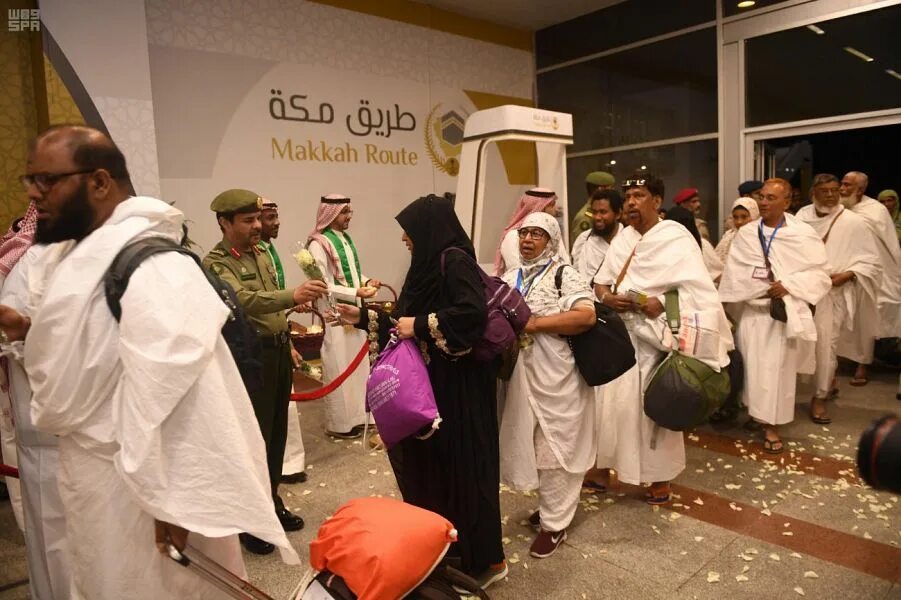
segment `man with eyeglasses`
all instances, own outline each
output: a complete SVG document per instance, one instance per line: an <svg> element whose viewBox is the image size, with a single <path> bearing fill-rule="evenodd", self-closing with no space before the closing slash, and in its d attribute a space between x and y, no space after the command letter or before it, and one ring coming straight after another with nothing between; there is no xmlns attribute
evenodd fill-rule
<svg viewBox="0 0 901 600"><path fill-rule="evenodd" d="M816 350L815 392L811 400L810 417L817 424L827 424L831 422L826 410L826 399L839 393L835 383L837 343L840 335L850 339L860 348L871 347L878 333L878 320L872 317L878 312L877 301L882 272L875 243L863 218L843 207L839 201L839 179L831 174L817 174L812 181L812 204L802 207L796 216L814 229L825 245L831 271L832 289L816 306L814 321L817 333Z"/></svg>
<svg viewBox="0 0 901 600"><path fill-rule="evenodd" d="M591 281L600 268L612 240L622 227L619 221L622 210L623 203L621 195L615 189L602 189L598 188L591 197L590 208L586 214L591 216L591 228L578 236L573 246L572 253L573 263L577 270Z"/></svg>
<svg viewBox="0 0 901 600"><path fill-rule="evenodd" d="M614 237L600 270L594 279L596 294L600 301L621 314L635 349L637 365L605 387L600 405L597 466L602 471L592 473L590 486L601 491L609 485L609 469L615 469L620 480L632 484L651 484L646 500L650 504L665 504L671 500L670 482L685 468L685 451L682 433L659 427L643 412L643 393L652 374L674 342L669 334L664 311L664 294L676 290L682 318L703 317L709 324L709 356L697 356L718 370L729 364L727 353L733 346L732 337L715 288L695 238L682 225L670 220L661 220L657 212L664 198L664 183L649 173L624 181L624 212L629 225Z"/></svg>
<svg viewBox="0 0 901 600"><path fill-rule="evenodd" d="M316 224L308 237L308 248L326 279L331 296L340 302L361 306L361 299L374 297L381 285L380 281L364 277L356 247L348 232L353 215L350 198L342 194L330 194L322 197L317 213ZM341 439L355 439L362 436L365 419L365 389L369 371L369 362L364 361L340 386L325 398L327 435ZM352 362L367 338L366 332L349 326L336 325L326 328L322 349L323 378L327 382L339 376ZM328 301L324 299L315 304L321 315L334 312Z"/></svg>
<svg viewBox="0 0 901 600"><path fill-rule="evenodd" d="M142 262L132 275L122 301L118 325L105 299L104 278L113 260L127 244L153 236L181 243L184 214L158 199L132 196L130 179L122 153L105 134L87 127L66 125L49 128L31 144L23 182L37 209L36 244L48 244L43 253L26 267L27 300L21 310L0 305L0 339L16 344L32 387L30 414L38 431L59 437L59 490L66 517L66 552L70 573L70 597L106 600L125 598L219 598L219 591L165 557L169 544L182 551L188 543L243 576L243 561L235 534L247 530L280 546L286 562L300 562L273 512L265 474L264 448L240 374L220 330L230 313L194 260L178 252L160 253Z"/></svg>
<svg viewBox="0 0 901 600"><path fill-rule="evenodd" d="M849 210L864 218L875 241L880 260L883 267L883 274L878 297L878 314L863 316L862 319L879 320L878 338L901 337L901 251L898 244L893 221L891 216L882 204L865 194L868 183L868 176L863 172L853 171L848 173L842 178L840 186L840 202ZM862 386L868 384L868 365L872 362L875 340L864 347L857 346L852 340L843 335L838 341L838 354L859 363L850 384L854 386Z"/></svg>

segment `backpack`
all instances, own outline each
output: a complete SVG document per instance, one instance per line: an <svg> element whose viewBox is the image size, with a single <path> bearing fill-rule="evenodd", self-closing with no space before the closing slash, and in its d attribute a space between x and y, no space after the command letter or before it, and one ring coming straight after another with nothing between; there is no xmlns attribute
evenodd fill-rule
<svg viewBox="0 0 901 600"><path fill-rule="evenodd" d="M635 351L624 323L616 312L600 302L594 301L596 317L593 327L584 333L574 336L564 336L572 350L576 365L581 375L588 385L592 387L606 384L622 375L636 364ZM558 297L562 297L562 271L569 265L560 265L555 274L555 286L558 292Z"/></svg>
<svg viewBox="0 0 901 600"><path fill-rule="evenodd" d="M731 386L728 372L725 368L718 372L698 359L673 350L652 373L644 395L644 413L659 426L676 431L684 431L707 422L712 414L720 408L730 393ZM665 303L666 319L676 339L681 322L678 303L678 291L665 292Z"/></svg>
<svg viewBox="0 0 901 600"><path fill-rule="evenodd" d="M478 582L459 570L459 559L445 557L435 568L424 581L407 596L412 600L459 600L463 597L471 597L483 600L488 600L489 596L480 587ZM336 600L356 600L357 596L353 593L341 577L328 570L320 571L302 595L298 596L298 600L307 600L329 598Z"/></svg>
<svg viewBox="0 0 901 600"><path fill-rule="evenodd" d="M476 262L475 266L483 283L488 314L484 332L481 338L472 346L472 355L475 360L486 362L492 361L508 347L517 340L518 335L523 331L531 315L531 311L519 291L511 287L500 278L487 275ZM441 255L440 269L443 276L445 272L446 255L451 251L458 251L474 262L473 258L461 248L451 247L444 250Z"/></svg>
<svg viewBox="0 0 901 600"><path fill-rule="evenodd" d="M120 321L122 309L120 303L131 276L144 260L156 254L164 252L176 252L191 257L196 263L217 295L231 312L222 329L222 334L230 350L248 393L256 393L262 390L263 384L261 349L256 330L245 315L231 286L216 275L203 267L200 258L188 249L168 239L160 237L150 237L127 244L116 256L104 276L103 281L107 304L116 321Z"/></svg>

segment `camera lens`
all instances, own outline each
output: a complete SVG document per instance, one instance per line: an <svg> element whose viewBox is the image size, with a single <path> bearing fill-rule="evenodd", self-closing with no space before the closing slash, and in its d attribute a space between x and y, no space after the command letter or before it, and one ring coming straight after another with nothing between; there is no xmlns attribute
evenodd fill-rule
<svg viewBox="0 0 901 600"><path fill-rule="evenodd" d="M901 494L901 422L893 415L887 415L874 422L862 435L859 444L857 462L859 471L862 478L867 484L874 488Z"/></svg>

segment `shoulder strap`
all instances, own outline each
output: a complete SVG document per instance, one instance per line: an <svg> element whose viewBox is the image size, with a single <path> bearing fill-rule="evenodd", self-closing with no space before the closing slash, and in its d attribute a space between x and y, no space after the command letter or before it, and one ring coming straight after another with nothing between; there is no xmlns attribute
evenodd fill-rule
<svg viewBox="0 0 901 600"><path fill-rule="evenodd" d="M555 273L555 286L558 292L558 297L562 297L562 278L564 269L567 265L562 263L557 269Z"/></svg>
<svg viewBox="0 0 901 600"><path fill-rule="evenodd" d="M822 239L824 245L827 241L835 223L841 216L845 211L844 207L833 219L828 228L825 234Z"/></svg>
<svg viewBox="0 0 901 600"><path fill-rule="evenodd" d="M667 323L674 335L678 334L680 328L681 320L679 305L679 298L678 289L674 289L664 293L665 301L665 311Z"/></svg>
<svg viewBox="0 0 901 600"><path fill-rule="evenodd" d="M625 262L617 278L613 287L613 292L618 294L618 289L625 276L628 269L637 249L637 242L636 245Z"/></svg>
<svg viewBox="0 0 901 600"><path fill-rule="evenodd" d="M177 252L191 257L206 274L199 257L188 249L166 238L158 237L152 237L133 242L125 246L116 256L104 276L104 287L107 304L117 323L121 317L121 306L120 301L127 287L130 278L144 260L155 254L166 252Z"/></svg>

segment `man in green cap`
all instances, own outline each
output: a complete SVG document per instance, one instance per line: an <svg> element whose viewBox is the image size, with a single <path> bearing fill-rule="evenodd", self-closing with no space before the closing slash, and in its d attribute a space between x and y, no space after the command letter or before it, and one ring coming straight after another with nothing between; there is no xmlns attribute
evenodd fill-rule
<svg viewBox="0 0 901 600"><path fill-rule="evenodd" d="M271 490L277 516L286 532L303 528L303 520L286 509L277 492L281 472L287 433L287 424L294 360L290 343L289 328L285 311L295 306L313 301L327 292L327 286L322 281L308 281L294 289L280 290L277 271L267 253L260 249L263 200L258 193L240 189L231 189L220 194L212 201L211 208L216 214L224 238L203 260L204 265L232 286L243 309L256 328L261 342L264 384L262 390L251 393L251 400L266 448ZM259 554L269 554L275 546L244 532L240 541L248 551Z"/></svg>
<svg viewBox="0 0 901 600"><path fill-rule="evenodd" d="M602 171L590 172L586 177L587 199L585 204L578 210L571 223L570 232L570 245L572 246L578 236L592 227L593 219L589 212L591 207L591 198L595 191L601 189L615 189L615 178L610 173Z"/></svg>

